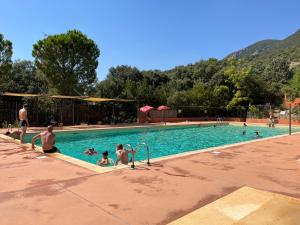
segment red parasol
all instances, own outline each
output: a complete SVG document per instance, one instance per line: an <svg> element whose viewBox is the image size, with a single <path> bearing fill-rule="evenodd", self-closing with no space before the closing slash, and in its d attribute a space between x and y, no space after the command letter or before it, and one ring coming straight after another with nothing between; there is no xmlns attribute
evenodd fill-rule
<svg viewBox="0 0 300 225"><path fill-rule="evenodd" d="M166 126L165 116L165 112L164 111L166 110L170 110L171 108L167 106L161 105L163 106L160 106L156 109L159 111L163 111L163 115L163 120Z"/></svg>
<svg viewBox="0 0 300 225"><path fill-rule="evenodd" d="M149 112L154 109L152 106L150 106L146 105L146 106L141 107L139 110L144 113L145 113Z"/></svg>
<svg viewBox="0 0 300 225"><path fill-rule="evenodd" d="M161 105L163 106L160 106L156 109L159 111L166 110L170 110L171 108L167 106Z"/></svg>

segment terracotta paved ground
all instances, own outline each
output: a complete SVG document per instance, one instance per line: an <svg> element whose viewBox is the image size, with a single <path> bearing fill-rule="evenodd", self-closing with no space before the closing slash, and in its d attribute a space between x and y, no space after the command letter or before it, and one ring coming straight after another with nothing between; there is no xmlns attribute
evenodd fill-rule
<svg viewBox="0 0 300 225"><path fill-rule="evenodd" d="M258 189L276 192L295 197L300 199L300 159L300 134L289 137L283 137L220 150L221 154L214 154L207 152L156 163L150 167L140 167L136 170L123 169L103 174L99 174L54 158L36 159L37 153L23 149L20 145L9 143L0 139L0 225L54 225L131 224L135 225L158 224L165 224L225 195L245 185Z"/></svg>

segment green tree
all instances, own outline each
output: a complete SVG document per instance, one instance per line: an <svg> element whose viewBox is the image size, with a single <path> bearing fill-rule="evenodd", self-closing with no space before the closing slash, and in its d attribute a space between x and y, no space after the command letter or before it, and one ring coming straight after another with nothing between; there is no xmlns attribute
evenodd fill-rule
<svg viewBox="0 0 300 225"><path fill-rule="evenodd" d="M95 42L79 31L77 30L71 30L66 33L55 35L50 35L34 44L32 54L35 59L35 63L38 69L42 71L48 82L50 91L55 93L69 95L88 94L89 92L95 84L96 80L96 69L98 65L98 59L100 52Z"/></svg>
<svg viewBox="0 0 300 225"><path fill-rule="evenodd" d="M212 105L213 103L214 107L225 108L228 104L231 99L232 96L231 95L229 87L225 85L216 85L213 90L212 96L213 94L213 100Z"/></svg>
<svg viewBox="0 0 300 225"><path fill-rule="evenodd" d="M266 96L265 97L266 101L274 104L278 105L282 102L283 96L282 89L285 84L287 84L288 81L291 77L291 72L289 68L289 61L287 58L280 55L275 56L267 59L263 66L259 65L259 64L254 67L260 67L260 71L262 69L264 70L256 75L265 82L265 92Z"/></svg>
<svg viewBox="0 0 300 225"><path fill-rule="evenodd" d="M125 98L134 99L138 96L136 96L137 83L143 80L144 79L142 74L138 69L134 67L126 66L122 65L122 66L113 67L109 69L109 72L106 79L98 83L96 87L96 94L97 96L113 98Z"/></svg>
<svg viewBox="0 0 300 225"><path fill-rule="evenodd" d="M299 67L294 70L292 78L283 88L283 92L288 96L288 98L292 100L298 97L299 97L300 93L300 67Z"/></svg>
<svg viewBox="0 0 300 225"><path fill-rule="evenodd" d="M124 65L120 65L122 66L113 67L109 69L109 72L107 76L107 79L115 79L124 82L129 79L135 82L141 81L143 78L142 74L141 73L136 67L132 67Z"/></svg>
<svg viewBox="0 0 300 225"><path fill-rule="evenodd" d="M12 63L11 59L12 55L12 44L9 40L5 40L3 35L0 32L0 92L3 92L7 90L7 84L10 78L9 76L11 68Z"/></svg>
<svg viewBox="0 0 300 225"><path fill-rule="evenodd" d="M152 85L153 88L156 88L167 83L169 81L169 77L165 74L158 70L151 70L147 71L142 71L142 73L143 77L147 79L150 85Z"/></svg>
<svg viewBox="0 0 300 225"><path fill-rule="evenodd" d="M172 107L176 107L174 108L181 106L187 106L191 103L189 103L189 99L188 95L186 91L175 91L174 93L167 98L167 104Z"/></svg>
<svg viewBox="0 0 300 225"><path fill-rule="evenodd" d="M195 84L192 89L190 89L187 93L189 99L190 105L199 106L201 106L209 108L212 102L210 89L206 87L203 83L199 81L200 82L195 83Z"/></svg>
<svg viewBox="0 0 300 225"><path fill-rule="evenodd" d="M249 67L241 67L239 66L239 62L234 61L230 61L229 64L230 64L227 68L224 73L226 78L229 85L233 87L232 91L233 95L232 99L230 101L226 106L229 110L237 106L244 106L248 107L249 103L252 103L253 99L251 97L251 86L248 84L252 83L251 76L251 68Z"/></svg>
<svg viewBox="0 0 300 225"><path fill-rule="evenodd" d="M38 71L34 65L31 61L23 60L24 61L16 60L12 65L12 67L10 75L10 79L7 84L7 90L11 92L30 93L46 93L47 91L47 84L45 80L43 80L43 77Z"/></svg>

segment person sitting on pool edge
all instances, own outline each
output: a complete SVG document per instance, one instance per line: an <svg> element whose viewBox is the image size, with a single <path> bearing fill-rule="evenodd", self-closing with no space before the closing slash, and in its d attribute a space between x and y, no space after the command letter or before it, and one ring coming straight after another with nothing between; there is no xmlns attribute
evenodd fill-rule
<svg viewBox="0 0 300 225"><path fill-rule="evenodd" d="M123 145L121 144L117 144L116 149L116 153L117 159L115 165L117 165L119 161L120 162L123 164L126 164L127 165L129 161L128 160L128 154L131 153L132 153L134 156L135 152L134 150L127 150L123 149Z"/></svg>
<svg viewBox="0 0 300 225"><path fill-rule="evenodd" d="M104 151L103 153L102 151L102 159L97 161L97 165L102 166L106 166L113 165L114 163L112 159L108 157L108 151Z"/></svg>
<svg viewBox="0 0 300 225"><path fill-rule="evenodd" d="M54 133L53 132L53 126L51 125L50 124L47 128L47 130L40 133L36 135L32 138L32 149L35 149L35 141L39 138L41 139L43 152L46 153L50 153L61 152L54 146L56 137Z"/></svg>

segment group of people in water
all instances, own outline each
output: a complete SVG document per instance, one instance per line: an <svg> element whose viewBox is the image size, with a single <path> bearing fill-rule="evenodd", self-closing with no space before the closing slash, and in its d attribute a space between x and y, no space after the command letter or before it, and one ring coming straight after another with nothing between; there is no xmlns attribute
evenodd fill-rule
<svg viewBox="0 0 300 225"><path fill-rule="evenodd" d="M53 153L60 152L58 148L56 147L55 146L56 136L53 132L53 125L49 125L46 130L36 135L32 138L32 149L35 149L35 143L39 138L41 141L42 145L42 149L44 153ZM130 152L133 156L135 154L135 150L128 150L124 149L122 144L117 144L116 149L116 157L117 159L115 163L110 157L109 159L108 151L103 151L102 153L102 157L101 159L97 161L97 164L101 166L117 165L119 163L124 164L128 164L129 160L130 161L128 156ZM27 112L28 105L24 104L22 108L19 111L19 121L20 119L19 125L21 129L21 131L19 135L21 143L24 143L24 139L27 129L29 126L29 124ZM85 149L84 154L90 156L98 154L98 153L94 148L90 148L86 150Z"/></svg>
<svg viewBox="0 0 300 225"><path fill-rule="evenodd" d="M48 125L47 130L40 133L36 135L32 138L32 149L35 149L35 142L37 139L41 139L42 147L44 153L52 153L61 152L54 146L56 137L54 133L53 132L53 125ZM111 158L108 157L108 151L103 151L102 153L102 157L101 159L97 161L97 165L102 166L107 166L116 165L120 162L122 164L128 164L129 160L129 156L128 158L129 153L133 154L134 156L135 151L133 150L128 150L124 149L122 144L117 144L116 149L116 153L117 159L115 163ZM89 156L97 155L99 153L93 148L89 148L84 151L84 155L85 154Z"/></svg>
<svg viewBox="0 0 300 225"><path fill-rule="evenodd" d="M32 138L32 149L35 149L35 142L37 139L41 139L42 147L44 153L52 153L61 152L54 146L56 137L54 133L53 132L53 125L48 125L47 130L40 133L36 135ZM133 150L128 150L124 149L122 144L117 144L116 149L116 153L117 159L115 163L111 158L108 157L108 151L103 151L102 153L102 157L101 159L97 161L97 165L102 166L107 166L116 165L120 162L122 164L128 164L129 160L129 156L128 158L129 153L133 154L136 152ZM85 154L89 156L97 155L99 153L93 148L89 148L84 151L84 155Z"/></svg>
<svg viewBox="0 0 300 225"><path fill-rule="evenodd" d="M254 134L255 132L255 137L258 138L262 137L259 132L260 131L255 131ZM246 129L247 125L245 122L243 125L244 129ZM243 130L242 135L246 135L246 130Z"/></svg>
<svg viewBox="0 0 300 225"><path fill-rule="evenodd" d="M97 165L101 166L105 166L118 165L119 161L121 164L125 164L127 165L131 160L132 162L132 157L129 161L129 154L130 152L133 156L135 154L135 150L128 150L124 149L122 144L117 144L116 149L116 155L117 159L115 163L113 160L114 159L109 158L108 151L103 151L102 153L102 157L101 159L97 161ZM89 156L97 155L99 153L93 148L89 148L84 151L85 154Z"/></svg>

